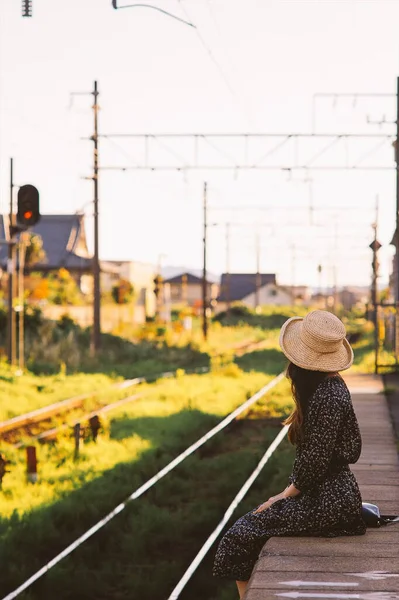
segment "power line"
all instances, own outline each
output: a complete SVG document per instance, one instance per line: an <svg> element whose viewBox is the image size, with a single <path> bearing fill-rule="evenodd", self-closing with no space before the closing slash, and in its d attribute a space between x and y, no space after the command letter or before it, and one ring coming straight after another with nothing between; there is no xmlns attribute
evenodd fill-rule
<svg viewBox="0 0 399 600"><path fill-rule="evenodd" d="M112 145L122 154L128 159L131 160L132 157L135 161L136 162L140 162L135 159L137 158L132 155L132 154L128 152L119 144L112 138L106 135L101 136L108 140L106 141Z"/></svg>
<svg viewBox="0 0 399 600"><path fill-rule="evenodd" d="M386 142L396 142L393 134L377 133L300 133L188 133L178 134L170 133L154 134L108 133L107 138L123 138L142 141L145 149L139 164L121 167L117 166L106 166L101 168L108 170L174 170L178 171L195 170L206 170L285 171L289 174L295 171L303 171L307 174L309 170L330 171L390 171L395 169L395 163L386 157L385 164L363 164L364 160ZM321 163L313 164L328 148L335 144L340 147L345 142L345 148L349 150L349 143L367 142L368 146L363 143L363 155L356 160L350 159L347 151L345 159L337 164L337 160ZM268 151L261 159L249 162L247 158L250 142L261 142L267 144L275 139L280 142ZM162 162L151 160L151 140L163 146L168 153L177 161ZM222 164L212 159L203 160L201 150L204 144L212 146L226 159L227 164ZM171 141L183 143L191 142L190 158L184 160L175 149L170 148L167 142ZM278 164L271 162L264 164L264 159L272 155L285 143L287 147L287 158ZM246 156L244 160L236 159L231 153L232 141L235 145L234 148L241 151L240 144L244 144ZM314 149L310 157L309 141ZM186 144L182 148L187 152ZM305 182L310 183L308 178Z"/></svg>
<svg viewBox="0 0 399 600"><path fill-rule="evenodd" d="M196 27L195 31L203 47L207 53L209 57L217 69L223 81L233 98L237 105L244 114L246 119L253 125L251 118L248 116L247 112L244 108L237 94L231 84L227 76L220 63L216 58L212 50L203 37L200 32L198 27ZM183 4L183 0L178 0L179 4L187 19L192 20L187 10Z"/></svg>

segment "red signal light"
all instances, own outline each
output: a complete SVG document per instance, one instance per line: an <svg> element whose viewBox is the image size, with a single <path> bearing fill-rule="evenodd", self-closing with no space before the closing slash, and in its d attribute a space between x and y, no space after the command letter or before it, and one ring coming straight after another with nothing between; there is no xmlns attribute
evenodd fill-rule
<svg viewBox="0 0 399 600"><path fill-rule="evenodd" d="M36 225L40 219L39 200L39 192L32 184L28 184L20 187L18 195L17 225L27 228Z"/></svg>

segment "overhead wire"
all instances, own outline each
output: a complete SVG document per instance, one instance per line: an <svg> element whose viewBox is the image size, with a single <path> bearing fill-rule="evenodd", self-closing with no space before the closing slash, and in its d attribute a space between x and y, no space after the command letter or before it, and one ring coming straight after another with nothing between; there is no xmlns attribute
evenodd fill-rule
<svg viewBox="0 0 399 600"><path fill-rule="evenodd" d="M236 92L230 82L225 72L220 63L217 59L209 44L206 41L202 34L201 34L198 26L196 26L195 31L200 42L211 60L215 66L220 76L240 110L244 115L249 124L253 126L252 118L248 114ZM180 6L182 11L185 15L188 20L193 21L189 13L183 3L183 0L177 0Z"/></svg>

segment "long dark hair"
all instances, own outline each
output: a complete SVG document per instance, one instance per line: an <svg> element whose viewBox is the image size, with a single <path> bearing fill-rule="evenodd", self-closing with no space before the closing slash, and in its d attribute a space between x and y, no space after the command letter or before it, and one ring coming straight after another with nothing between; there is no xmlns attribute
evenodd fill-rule
<svg viewBox="0 0 399 600"><path fill-rule="evenodd" d="M303 429L304 421L307 411L309 401L320 383L326 378L335 374L326 372L306 370L290 362L287 369L286 374L291 383L291 389L294 401L296 406L293 412L283 423L290 426L288 437L291 443L295 445L301 442L303 438Z"/></svg>

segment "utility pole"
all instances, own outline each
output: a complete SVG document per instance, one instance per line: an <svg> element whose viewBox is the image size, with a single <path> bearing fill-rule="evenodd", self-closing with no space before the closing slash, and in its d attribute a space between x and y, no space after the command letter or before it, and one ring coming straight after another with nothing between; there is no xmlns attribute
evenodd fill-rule
<svg viewBox="0 0 399 600"><path fill-rule="evenodd" d="M261 285L260 262L260 239L259 230L257 230L256 235L256 267L255 290L255 310L258 310L260 303L260 291Z"/></svg>
<svg viewBox="0 0 399 600"><path fill-rule="evenodd" d="M19 320L18 363L20 372L23 373L25 361L24 338L24 280L26 248L26 234L22 233L20 236L20 240L18 256L19 267L18 278L18 287L19 309L18 316L19 314Z"/></svg>
<svg viewBox="0 0 399 600"><path fill-rule="evenodd" d="M101 343L101 297L100 274L99 249L99 200L98 193L99 157L98 142L100 137L98 133L98 114L99 110L98 99L99 94L97 81L94 81L94 87L92 92L71 92L71 98L76 95L92 95L94 99L93 103L94 123L94 130L93 135L86 139L92 140L94 145L93 158L93 175L85 179L92 179L94 190L93 205L94 227L94 253L92 262L93 282L93 325L91 343L91 350L92 354L96 354L100 347Z"/></svg>
<svg viewBox="0 0 399 600"><path fill-rule="evenodd" d="M8 262L7 266L8 276L8 337L7 352L9 365L15 365L16 361L16 316L14 308L15 288L16 279L15 275L16 253L15 243L13 243L14 231L13 233L14 222L13 199L14 182L13 177L13 158L10 158L10 196L9 219L9 233L8 256Z"/></svg>
<svg viewBox="0 0 399 600"><path fill-rule="evenodd" d="M395 349L396 363L399 359L399 76L397 79L397 93L396 97L397 103L396 128L395 156L396 172L396 233L395 237L396 263L396 271L394 279L395 287L396 318L395 337Z"/></svg>
<svg viewBox="0 0 399 600"><path fill-rule="evenodd" d="M338 297L337 274L337 268L336 259L338 248L338 223L337 216L334 225L334 252L333 275L333 313L337 315L338 309Z"/></svg>
<svg viewBox="0 0 399 600"><path fill-rule="evenodd" d="M319 294L321 300L322 292L322 271L323 269L321 264L319 264L317 268L318 274Z"/></svg>
<svg viewBox="0 0 399 600"><path fill-rule="evenodd" d="M94 132L92 139L94 146L94 167L93 172L94 194L94 245L93 268L93 324L92 351L94 354L99 350L101 343L101 298L100 275L99 250L99 213L98 204L99 200L98 195L98 174L99 170L98 157L98 113L99 109L98 102L98 91L97 80L94 83L94 89L92 93L94 98L93 110L94 112Z"/></svg>
<svg viewBox="0 0 399 600"><path fill-rule="evenodd" d="M379 347L378 324L378 297L377 282L379 266L377 254L381 246L377 239L378 222L379 200L377 195L376 202L376 215L375 222L372 226L374 231L374 238L370 246L373 252L372 269L371 301L372 303L372 318L374 326L375 352L375 373L378 374L378 351Z"/></svg>
<svg viewBox="0 0 399 600"><path fill-rule="evenodd" d="M231 224L226 222L226 284L225 291L226 305L226 309L227 315L229 315L230 309L230 230Z"/></svg>
<svg viewBox="0 0 399 600"><path fill-rule="evenodd" d="M202 298L203 320L202 326L203 330L203 336L206 341L208 333L207 308L208 303L207 298L207 184L208 183L204 182L203 195L203 265L202 288Z"/></svg>
<svg viewBox="0 0 399 600"><path fill-rule="evenodd" d="M292 304L295 305L295 283L296 279L295 275L296 267L296 249L295 244L292 244L291 247L291 279L292 295L291 293L292 299Z"/></svg>

